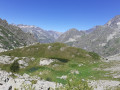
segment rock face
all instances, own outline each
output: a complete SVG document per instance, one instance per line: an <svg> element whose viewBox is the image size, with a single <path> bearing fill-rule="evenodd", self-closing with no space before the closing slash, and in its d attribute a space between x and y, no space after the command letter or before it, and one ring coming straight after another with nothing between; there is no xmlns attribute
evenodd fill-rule
<svg viewBox="0 0 120 90"><path fill-rule="evenodd" d="M38 42L43 43L50 43L55 41L55 39L57 39L61 34L61 33L54 31L47 31L35 26L26 25L20 24L18 25L16 25L24 31L24 32L28 32L34 35Z"/></svg>
<svg viewBox="0 0 120 90"><path fill-rule="evenodd" d="M71 44L77 41L78 37L79 39L80 37L85 35L85 32L83 31L78 31L77 29L73 28L69 30L61 35L56 41L58 42L62 42Z"/></svg>
<svg viewBox="0 0 120 90"><path fill-rule="evenodd" d="M78 35L79 31L75 31L71 32L71 33L70 35L70 31L68 31L63 34L59 37L57 41L69 44L69 45L82 48L88 50L88 51L92 51L98 53L98 54L106 57L107 56L116 55L114 54L120 53L120 15L119 15L117 16L116 16L105 24L105 25L100 26L96 26L91 29L88 30L80 35L79 34ZM68 43L68 41L71 41L71 43ZM77 37L76 39L73 37ZM69 38L66 38L67 37Z"/></svg>
<svg viewBox="0 0 120 90"><path fill-rule="evenodd" d="M29 33L25 33L19 28L15 26L8 24L6 20L4 20L0 19L0 48L7 49L9 49L25 45L33 44L33 43L37 42L33 35Z"/></svg>

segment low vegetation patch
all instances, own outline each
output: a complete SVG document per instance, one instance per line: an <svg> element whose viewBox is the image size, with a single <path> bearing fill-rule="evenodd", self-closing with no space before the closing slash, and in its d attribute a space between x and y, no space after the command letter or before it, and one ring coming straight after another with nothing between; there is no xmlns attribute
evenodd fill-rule
<svg viewBox="0 0 120 90"><path fill-rule="evenodd" d="M14 61L11 65L10 68L11 72L19 72L20 67L18 61Z"/></svg>

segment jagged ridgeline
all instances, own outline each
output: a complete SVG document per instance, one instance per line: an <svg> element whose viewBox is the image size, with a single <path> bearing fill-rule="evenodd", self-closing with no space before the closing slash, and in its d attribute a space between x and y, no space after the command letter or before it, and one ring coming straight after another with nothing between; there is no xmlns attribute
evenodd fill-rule
<svg viewBox="0 0 120 90"><path fill-rule="evenodd" d="M84 31L80 31L75 29L71 29L61 35L56 41L59 42L65 43L72 46L82 48L88 51L93 51L99 54L100 55L105 57L113 55L120 53L120 15L118 15L116 16L109 21L104 25L98 26L96 26L88 30Z"/></svg>
<svg viewBox="0 0 120 90"><path fill-rule="evenodd" d="M19 48L5 52L1 53L1 55L5 55L19 57L33 57L37 59L38 58L46 58L57 59L63 62L67 62L71 60L76 61L84 61L82 62L88 61L88 62L90 61L99 60L100 58L97 54L92 52L88 52L82 49L74 47L71 47L61 43L57 43L43 44L39 44L38 42L38 44L30 46L25 47L23 48Z"/></svg>
<svg viewBox="0 0 120 90"><path fill-rule="evenodd" d="M33 35L29 33L25 33L19 28L15 26L8 24L6 20L4 20L0 19L0 48L9 49L10 49L21 46L32 44L36 42L36 41Z"/></svg>
<svg viewBox="0 0 120 90"><path fill-rule="evenodd" d="M37 40L38 42L43 43L51 43L55 42L55 40L63 33L51 30L49 31L43 29L39 27L37 27L33 25L29 25L17 24L19 25L14 25L20 28L23 32L28 32L34 35L34 36Z"/></svg>

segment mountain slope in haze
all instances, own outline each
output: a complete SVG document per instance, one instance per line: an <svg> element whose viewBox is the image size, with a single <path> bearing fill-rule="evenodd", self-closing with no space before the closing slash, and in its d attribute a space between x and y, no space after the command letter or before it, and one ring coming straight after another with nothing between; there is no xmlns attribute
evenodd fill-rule
<svg viewBox="0 0 120 90"><path fill-rule="evenodd" d="M43 43L50 43L55 41L55 39L57 39L61 34L61 33L54 31L47 31L35 26L26 25L20 24L18 25L16 25L24 31L24 32L28 32L34 35L38 42Z"/></svg>
<svg viewBox="0 0 120 90"><path fill-rule="evenodd" d="M55 39L55 40L59 38L59 37L62 33L63 32L52 31L54 30L50 30L46 32L50 33L48 34L54 37Z"/></svg>
<svg viewBox="0 0 120 90"><path fill-rule="evenodd" d="M76 42L79 37L80 39L80 37L85 35L85 32L83 31L78 31L77 29L73 28L69 30L61 35L56 41L56 42L60 42L69 43L70 45L74 42Z"/></svg>
<svg viewBox="0 0 120 90"><path fill-rule="evenodd" d="M115 54L120 53L120 15L116 16L105 24L106 25L99 26L95 26L94 28L87 30L85 35L76 39L76 41L72 42L72 46L79 47L85 49L89 51L93 51L99 54L99 55L106 56L114 55ZM65 43L70 39L68 39L65 41L66 40L62 40L59 42L63 42ZM71 36L69 38L74 39L73 36ZM68 37L70 35L65 34L67 35L64 37ZM74 35L75 36L78 34ZM58 37L61 38L63 37Z"/></svg>
<svg viewBox="0 0 120 90"><path fill-rule="evenodd" d="M6 20L4 20L0 19L0 48L8 49L12 49L13 48L25 45L33 44L33 43L37 42L33 35L29 33L25 33L19 28L15 26L8 24Z"/></svg>

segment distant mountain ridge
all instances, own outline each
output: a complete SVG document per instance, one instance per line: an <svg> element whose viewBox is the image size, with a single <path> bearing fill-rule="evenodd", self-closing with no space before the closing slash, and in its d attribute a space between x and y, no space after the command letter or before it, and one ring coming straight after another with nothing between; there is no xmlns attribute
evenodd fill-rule
<svg viewBox="0 0 120 90"><path fill-rule="evenodd" d="M51 31L48 31L32 25L25 25L21 24L17 25L12 25L8 24L6 20L4 20L0 19L0 26L1 34L0 32L1 38L0 36L1 40L0 43L1 43L0 47L6 48L19 47L17 46L28 45L37 42L43 43L47 43L58 42L65 43L71 46L82 48L86 50L98 53L99 55L107 57L108 56L114 55L120 53L120 15L117 15L106 23L107 24L102 25L98 25L88 30L84 31L80 31L74 28L70 29L67 31L63 33L50 30Z"/></svg>
<svg viewBox="0 0 120 90"><path fill-rule="evenodd" d="M28 32L34 35L38 42L43 43L50 43L55 42L55 41L62 33L56 31L52 31L51 29L51 31L47 31L42 29L39 27L34 26L32 25L33 26L29 25L17 24L19 25L15 25L17 26L23 30L24 32Z"/></svg>
<svg viewBox="0 0 120 90"><path fill-rule="evenodd" d="M84 35L85 35L85 32L83 31L78 31L77 29L73 28L71 29L70 29L66 32L61 35L56 41L56 42L60 42L69 43L74 42L78 39L76 38L79 38Z"/></svg>

